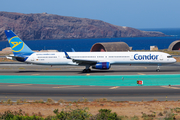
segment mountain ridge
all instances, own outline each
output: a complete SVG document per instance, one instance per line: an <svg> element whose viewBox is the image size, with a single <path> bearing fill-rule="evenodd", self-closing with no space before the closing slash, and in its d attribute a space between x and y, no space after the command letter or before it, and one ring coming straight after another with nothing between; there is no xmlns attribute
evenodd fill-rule
<svg viewBox="0 0 180 120"><path fill-rule="evenodd" d="M22 40L34 40L55 39L74 39L74 38L78 39L83 38L81 39L88 38L111 38L130 37L155 37L166 36L166 35L160 32L143 31L133 28L114 25L111 24L100 20L96 20L85 18L70 17L51 14L44 13L32 14L15 13L11 12L0 12L0 41L2 41L7 40L7 39L4 33L4 30L10 29L14 31Z"/></svg>

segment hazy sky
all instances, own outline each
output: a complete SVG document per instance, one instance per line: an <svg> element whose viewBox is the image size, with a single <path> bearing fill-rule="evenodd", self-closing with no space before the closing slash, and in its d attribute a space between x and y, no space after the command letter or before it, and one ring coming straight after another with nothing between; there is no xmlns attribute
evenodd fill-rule
<svg viewBox="0 0 180 120"><path fill-rule="evenodd" d="M180 28L180 0L0 0L0 11L14 12L27 13L41 13L46 12L49 14L56 14L66 16L71 16L75 17L95 19L104 21L115 25L132 27L135 28Z"/></svg>

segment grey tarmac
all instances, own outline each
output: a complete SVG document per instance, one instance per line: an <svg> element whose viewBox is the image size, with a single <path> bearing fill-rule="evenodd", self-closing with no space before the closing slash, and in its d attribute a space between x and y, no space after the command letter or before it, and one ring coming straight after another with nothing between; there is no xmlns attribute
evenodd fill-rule
<svg viewBox="0 0 180 120"><path fill-rule="evenodd" d="M110 100L119 101L149 101L155 99L162 101L169 100L180 100L180 86L138 86L134 87L100 86L74 86L52 85L22 84L0 83L0 100L5 100L10 99L14 101L18 99L34 100L38 100L42 99L46 101L49 97L55 100L63 99L69 101L77 101L80 99L82 100L86 98L91 101L97 99L102 98L106 98ZM133 75L168 74L180 74L180 63L177 63L165 66L161 66L161 72L155 72L157 66L128 66L122 65L112 66L110 70L95 70L93 69L91 73L84 73L80 72L85 68L81 66L46 66L36 65L17 63L0 63L0 75L88 75Z"/></svg>
<svg viewBox="0 0 180 120"><path fill-rule="evenodd" d="M175 101L180 100L180 86L146 86L126 87L106 86L69 86L55 85L25 84L19 84L1 83L0 86L0 100L5 100L10 99L14 101L15 101L19 99L25 100L23 99L30 100L38 100L42 99L45 101L49 98L53 99L53 100L57 101L61 99L68 101L75 101L82 100L86 98L90 101L97 100L95 99L105 98L109 100L118 101L149 101L153 100L166 101L166 100L170 101L174 100Z"/></svg>
<svg viewBox="0 0 180 120"><path fill-rule="evenodd" d="M157 66L153 65L142 66L124 65L114 65L108 70L100 70L92 69L92 72L90 73L82 73L82 70L86 67L82 66L70 66L66 65L62 66L47 66L39 65L27 64L16 62L17 63L13 62L14 63L9 62L5 63L6 62L1 62L0 65L0 75L88 75L86 74L91 75L142 75L161 74L180 74L180 63L177 63L164 66L160 66L160 72L156 72L156 70Z"/></svg>

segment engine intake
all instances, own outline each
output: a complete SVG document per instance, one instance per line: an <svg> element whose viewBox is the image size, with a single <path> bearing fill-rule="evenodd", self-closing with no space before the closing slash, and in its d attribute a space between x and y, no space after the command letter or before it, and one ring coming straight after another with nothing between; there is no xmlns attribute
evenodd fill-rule
<svg viewBox="0 0 180 120"><path fill-rule="evenodd" d="M108 62L101 62L97 63L97 64L92 66L92 68L97 69L109 69L110 67L110 63Z"/></svg>

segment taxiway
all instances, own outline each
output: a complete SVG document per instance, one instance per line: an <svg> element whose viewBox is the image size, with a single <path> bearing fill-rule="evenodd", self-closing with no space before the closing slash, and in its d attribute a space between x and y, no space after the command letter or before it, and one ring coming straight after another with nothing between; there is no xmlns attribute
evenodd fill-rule
<svg viewBox="0 0 180 120"><path fill-rule="evenodd" d="M67 66L69 65L61 66L47 66L37 65L27 64L16 62L1 62L0 65L0 75L88 75L86 74L95 75L142 75L161 74L179 74L180 72L180 63L177 63L164 66L160 66L160 72L156 72L156 70L157 66L134 66L118 65L114 65L108 70L100 70L92 69L92 72L90 73L82 73L82 70L85 68L82 66Z"/></svg>
<svg viewBox="0 0 180 120"><path fill-rule="evenodd" d="M20 84L4 83L0 83L0 99L3 100L11 99L12 100L22 99L33 100L37 100L41 99L46 100L49 98L56 100L62 99L70 101L76 101L80 99L82 100L86 98L91 101L95 99L106 98L110 100L121 101L134 101L151 100L155 99L163 101L168 100L180 100L180 86L133 86L129 87L117 86L84 86L74 85L76 86L68 85L53 85L31 84ZM36 65L17 63L0 63L0 75L30 75L34 76L43 75L67 75L65 76L72 75L76 75L80 76L85 75L139 75L146 75L169 74L180 74L180 63L178 63L166 66L161 66L161 72L155 72L157 66L122 66L120 65L116 66L112 66L110 70L94 70L90 73L83 73L81 72L84 67L74 66L46 66Z"/></svg>
<svg viewBox="0 0 180 120"><path fill-rule="evenodd" d="M172 100L176 100L174 101L180 100L180 86L138 86L134 87L108 86L70 86L54 85L50 85L20 84L12 84L2 83L4 84L0 84L0 98L1 100L5 100L10 99L14 101L18 99L34 100L38 100L42 99L46 101L48 98L52 98L52 99L57 101L61 99L63 99L67 101L75 101L82 100L86 98L91 101L101 98L105 98L109 100L118 101L142 101L142 100L146 101L150 101L154 99L161 101Z"/></svg>

